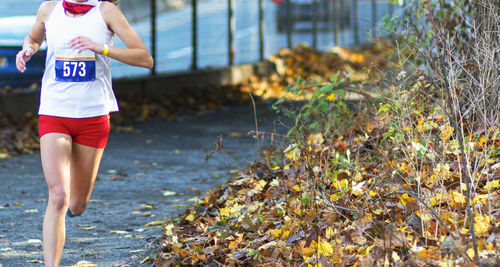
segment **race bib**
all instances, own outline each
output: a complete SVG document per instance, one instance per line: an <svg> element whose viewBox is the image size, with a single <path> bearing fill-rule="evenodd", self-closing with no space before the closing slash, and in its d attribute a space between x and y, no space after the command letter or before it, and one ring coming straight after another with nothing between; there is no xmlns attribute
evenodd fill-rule
<svg viewBox="0 0 500 267"><path fill-rule="evenodd" d="M81 52L81 53L71 48L63 49L57 51L55 55L55 67L56 81L67 82L89 82L95 80L96 64L96 60L95 53L91 51L87 50Z"/></svg>

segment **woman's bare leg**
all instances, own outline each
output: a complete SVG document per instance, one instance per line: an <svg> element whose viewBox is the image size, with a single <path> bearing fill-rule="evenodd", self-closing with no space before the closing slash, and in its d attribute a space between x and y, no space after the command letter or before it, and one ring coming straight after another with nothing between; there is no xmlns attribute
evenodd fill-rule
<svg viewBox="0 0 500 267"><path fill-rule="evenodd" d="M43 224L43 245L45 266L50 267L55 267L59 265L65 241L65 214L69 205L70 185L70 168L72 144L71 137L65 134L57 133L51 133L43 135L40 140L42 165L49 191L49 198Z"/></svg>
<svg viewBox="0 0 500 267"><path fill-rule="evenodd" d="M71 189L69 207L70 211L77 216L82 214L86 208L91 195L104 149L91 147L75 143L73 142L71 160L71 181L70 185Z"/></svg>

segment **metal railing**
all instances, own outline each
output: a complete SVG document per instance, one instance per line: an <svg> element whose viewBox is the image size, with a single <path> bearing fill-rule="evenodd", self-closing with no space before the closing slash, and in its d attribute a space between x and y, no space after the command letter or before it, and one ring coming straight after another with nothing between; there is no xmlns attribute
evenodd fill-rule
<svg viewBox="0 0 500 267"><path fill-rule="evenodd" d="M113 77L145 75L155 75L161 73L225 66L264 60L284 47L292 48L299 43L304 43L316 49L324 50L334 46L355 45L379 35L377 28L381 18L386 15L392 16L402 9L397 5L393 6L386 0L152 0L148 1L128 0L120 0L120 7L131 24L150 49L156 63L151 71L128 66L118 62L113 62L112 67ZM36 9L43 0L0 0L1 16L36 14ZM115 45L124 46L118 38Z"/></svg>
<svg viewBox="0 0 500 267"><path fill-rule="evenodd" d="M305 43L317 49L323 49L337 45L356 45L378 35L378 23L381 17L387 15L393 16L396 8L385 0L349 0L337 1L311 0L307 1L289 0L274 1L266 0L190 0L190 4L183 9L191 9L189 22L190 26L191 43L183 51L190 51L189 55L184 52L183 57L190 57L189 66L176 70L197 69L205 67L230 65L249 62L250 54L255 55L253 61L263 60L283 47L291 48L298 43ZM158 17L155 0L150 0L150 45L152 54L155 58L156 66L151 71L151 75L163 72L176 71L170 67L164 67L175 63L175 59L168 56L158 56L157 49L166 49L164 45L158 45L158 35L169 34L168 29L158 33ZM238 21L254 19L245 30L250 31L253 36L249 41L256 39L257 49L244 47L250 45L240 42L236 44L241 35L237 26ZM209 41L210 45L204 43L207 32L200 32L200 30L206 31L206 23L212 24L211 31L215 33L212 38L219 38L218 42ZM207 20L204 10L208 5L217 6L220 10L214 14L211 20ZM270 27L277 27L281 13L285 13L285 32L275 31ZM303 15L296 9L305 7L310 4L310 21L304 21ZM310 29L295 29L294 25L301 23L309 24ZM327 19L323 18L325 7L330 13ZM226 62L222 63L220 54L225 54ZM332 39L325 41L329 33ZM245 9L246 15L238 10ZM224 31L225 37L220 34ZM307 34L311 35L308 40ZM225 15L224 19L221 14Z"/></svg>

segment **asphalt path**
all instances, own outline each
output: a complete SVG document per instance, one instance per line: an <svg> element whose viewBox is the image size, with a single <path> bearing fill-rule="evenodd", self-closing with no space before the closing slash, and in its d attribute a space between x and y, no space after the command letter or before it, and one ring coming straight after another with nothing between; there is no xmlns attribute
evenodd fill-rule
<svg viewBox="0 0 500 267"><path fill-rule="evenodd" d="M176 121L157 120L132 124L130 131L112 131L101 165L93 194L87 210L81 217L67 218L67 238L61 266L71 266L81 261L88 261L101 266L136 266L149 255L148 244L162 233L159 226L144 226L149 223L174 218L187 207L191 206L208 190L234 176L235 170L242 170L255 159L259 149L271 142L269 134L265 139L255 139L248 133L256 129L252 105L225 107L217 111L208 111L204 116L186 115ZM42 172L39 153L0 160L0 267L42 266L42 224L48 193ZM284 132L285 128L279 125L268 105L258 105L257 109L258 127L261 131ZM216 153L206 162L206 157L215 147L215 142L219 141L222 135L223 153ZM274 144L279 145L275 137Z"/></svg>

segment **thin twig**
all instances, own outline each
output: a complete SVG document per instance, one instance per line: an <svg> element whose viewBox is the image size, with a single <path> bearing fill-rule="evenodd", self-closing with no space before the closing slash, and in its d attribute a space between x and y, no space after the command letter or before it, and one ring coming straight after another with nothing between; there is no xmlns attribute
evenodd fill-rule
<svg viewBox="0 0 500 267"><path fill-rule="evenodd" d="M448 232L452 237L455 241L456 239L456 238L448 227L444 223L440 218L438 214L421 199L413 192L406 190L399 190L401 191L396 191L390 192L385 194L384 197L386 197L393 194L403 194L405 193L411 196L416 199L420 202L428 209L429 209L434 216L440 223Z"/></svg>

